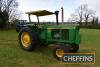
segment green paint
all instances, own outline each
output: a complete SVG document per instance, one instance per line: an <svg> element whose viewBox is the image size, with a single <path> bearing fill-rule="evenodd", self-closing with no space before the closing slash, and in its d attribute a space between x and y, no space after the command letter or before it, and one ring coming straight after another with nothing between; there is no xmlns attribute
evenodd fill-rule
<svg viewBox="0 0 100 67"><path fill-rule="evenodd" d="M40 24L42 25L36 25L38 26L32 25L28 25L32 30L37 32L38 33L41 40L42 42L42 40L49 44L55 43L53 44L59 43L72 45L73 44L80 44L80 40L79 31L79 25L77 24L75 25L71 24L73 25L69 24L53 25L44 25ZM56 38L52 37L55 35L52 33L56 33L54 34L59 33L60 37L61 38Z"/></svg>

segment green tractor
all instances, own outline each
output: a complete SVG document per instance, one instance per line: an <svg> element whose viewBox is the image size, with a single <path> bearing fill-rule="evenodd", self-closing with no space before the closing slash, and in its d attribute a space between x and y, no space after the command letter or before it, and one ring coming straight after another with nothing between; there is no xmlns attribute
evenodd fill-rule
<svg viewBox="0 0 100 67"><path fill-rule="evenodd" d="M79 25L80 24L71 24L59 23L58 20L58 15L59 11L51 12L46 10L42 10L40 11L35 11L27 12L27 13L29 17L29 22L31 22L30 15L36 15L38 20L38 22L36 23L31 24L27 24L22 28L21 29L19 33L18 40L19 44L21 48L27 51L31 51L35 49L36 49L36 47L40 45L45 46L49 46L47 45L53 44L53 54L56 59L61 59L64 53L71 52L77 52L79 48L80 41L79 28L80 30ZM45 16L48 15L55 15L56 17L56 23L45 23L39 22L39 17L41 16Z"/></svg>

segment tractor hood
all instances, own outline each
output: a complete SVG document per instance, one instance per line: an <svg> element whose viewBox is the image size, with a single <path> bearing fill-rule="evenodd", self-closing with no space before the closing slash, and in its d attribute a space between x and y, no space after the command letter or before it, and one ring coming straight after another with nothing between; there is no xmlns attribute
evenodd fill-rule
<svg viewBox="0 0 100 67"><path fill-rule="evenodd" d="M58 24L60 25L53 24L49 25L47 24L41 24L36 26L38 26L38 28L49 29L74 29L79 28L79 24ZM33 27L34 26L33 22L32 24L25 24L26 26Z"/></svg>
<svg viewBox="0 0 100 67"><path fill-rule="evenodd" d="M79 28L79 24L62 24L60 25L54 25L46 26L47 29L74 29Z"/></svg>

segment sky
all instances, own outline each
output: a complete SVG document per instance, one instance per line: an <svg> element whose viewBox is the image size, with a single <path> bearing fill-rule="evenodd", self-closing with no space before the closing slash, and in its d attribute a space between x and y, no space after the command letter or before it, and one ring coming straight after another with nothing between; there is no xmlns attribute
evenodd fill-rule
<svg viewBox="0 0 100 67"><path fill-rule="evenodd" d="M33 11L42 10L48 10L53 12L57 10L60 11L59 14L59 21L61 21L61 7L65 8L64 9L64 21L67 21L71 14L75 12L75 10L78 6L83 4L87 4L89 8L95 11L96 11L96 16L100 17L100 0L18 0L19 4L19 10L24 14L21 14L21 19L29 20L28 19L27 13L26 15L25 12ZM52 16L40 17L40 21L52 21L50 22L55 21L55 16L54 15ZM37 21L37 18L35 16L31 16L32 21Z"/></svg>

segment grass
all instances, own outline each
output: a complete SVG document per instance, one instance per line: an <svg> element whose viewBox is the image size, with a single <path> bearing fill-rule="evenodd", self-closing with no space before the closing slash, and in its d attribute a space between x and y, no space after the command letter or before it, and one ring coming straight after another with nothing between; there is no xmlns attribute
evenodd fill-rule
<svg viewBox="0 0 100 67"><path fill-rule="evenodd" d="M52 55L52 51L51 49L46 47L46 48L44 47L39 49L32 52L23 51L19 46L17 40L18 36L18 32L17 34L14 30L0 31L0 67L100 67L100 63L99 65L100 59L99 60L100 54L100 30L92 29L81 29L80 32L82 36L82 43L80 44L80 48L79 52L90 52L95 51L96 53L96 63L94 64L71 64L73 65L69 64L60 64L59 61L56 60Z"/></svg>

